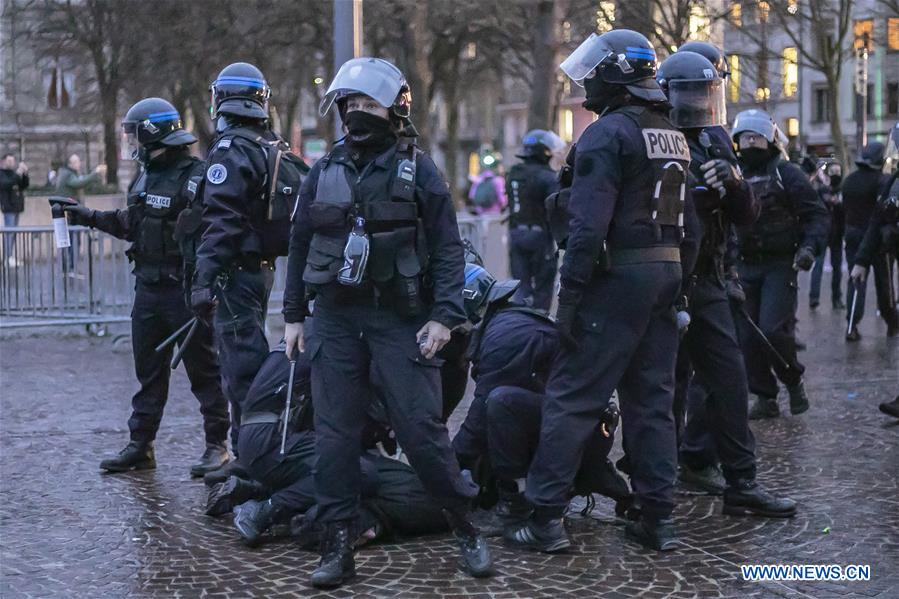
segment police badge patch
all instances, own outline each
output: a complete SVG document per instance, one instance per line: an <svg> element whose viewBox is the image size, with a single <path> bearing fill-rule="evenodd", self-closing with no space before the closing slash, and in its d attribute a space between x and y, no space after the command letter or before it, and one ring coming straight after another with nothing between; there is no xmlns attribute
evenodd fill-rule
<svg viewBox="0 0 899 599"><path fill-rule="evenodd" d="M221 164L212 164L207 171L207 180L213 184L220 184L226 180L228 173L226 167Z"/></svg>

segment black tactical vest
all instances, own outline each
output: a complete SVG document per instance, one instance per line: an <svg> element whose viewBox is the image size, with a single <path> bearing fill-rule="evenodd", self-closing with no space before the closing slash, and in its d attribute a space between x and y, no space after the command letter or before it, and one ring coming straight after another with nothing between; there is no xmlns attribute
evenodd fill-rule
<svg viewBox="0 0 899 599"><path fill-rule="evenodd" d="M509 224L513 227L520 225L533 226L546 226L546 218L544 204L546 198L543 184L537 175L542 170L552 172L549 166L533 163L518 163L511 168L506 179L507 184L509 209Z"/></svg>
<svg viewBox="0 0 899 599"><path fill-rule="evenodd" d="M698 276L714 276L723 282L724 272L724 260L727 249L727 237L730 224L722 208L722 199L717 189L706 186L700 166L711 159L722 159L734 164L736 159L732 148L719 144L704 130L697 138L688 138L691 154L690 170L693 177L692 195L702 226L702 236L694 272Z"/></svg>
<svg viewBox="0 0 899 599"><path fill-rule="evenodd" d="M176 238L180 236L177 224L182 214L192 203L195 197L198 183L202 178L204 162L192 157L186 157L165 170L142 171L129 190L127 200L129 207L135 206L138 219L134 241L127 254L134 263L134 273L143 282L152 283L181 280L183 276L183 249Z"/></svg>
<svg viewBox="0 0 899 599"><path fill-rule="evenodd" d="M800 238L799 222L783 184L779 167L781 158L777 156L768 163L766 174L749 177L746 180L750 185L761 207L759 217L753 225L737 227L741 254L749 260L765 259L771 257L792 257L796 251Z"/></svg>

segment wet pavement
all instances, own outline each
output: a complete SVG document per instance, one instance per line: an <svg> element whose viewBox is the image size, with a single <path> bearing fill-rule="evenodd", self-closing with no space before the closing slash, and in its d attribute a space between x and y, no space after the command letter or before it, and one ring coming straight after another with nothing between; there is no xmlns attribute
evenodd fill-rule
<svg viewBox="0 0 899 599"><path fill-rule="evenodd" d="M318 557L278 540L253 550L242 547L228 520L204 517L205 487L188 476L188 467L204 450L197 406L182 371L177 372L157 444L157 471L112 476L99 474L97 463L125 446L130 396L135 388L128 345L113 337L18 337L0 342L0 597L499 597L899 597L899 426L875 407L899 393L899 339L886 340L884 327L871 310L862 324L863 341L850 346L841 339L845 313L833 313L826 302L812 315L801 301L800 332L809 349L800 356L807 367L806 381L813 408L806 415L754 424L760 456L759 477L766 486L800 500L800 514L790 521L722 517L719 499L681 495L675 516L686 547L664 555L645 550L625 540L622 528L611 521L611 505L602 501L593 516L568 521L576 544L568 554L551 556L507 550L494 540L498 577L478 582L457 573L454 547L446 535L366 548L357 553L358 575L356 583L329 593L315 592L305 583ZM739 565L758 564L870 564L870 582L743 582Z"/></svg>

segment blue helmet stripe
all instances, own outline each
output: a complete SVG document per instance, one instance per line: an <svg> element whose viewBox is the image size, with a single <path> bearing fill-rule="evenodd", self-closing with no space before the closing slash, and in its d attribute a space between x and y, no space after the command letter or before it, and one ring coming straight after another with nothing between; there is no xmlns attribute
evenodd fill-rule
<svg viewBox="0 0 899 599"><path fill-rule="evenodd" d="M256 78L232 76L217 78L213 85L228 84L246 85L246 86L262 88L266 87L265 81Z"/></svg>
<svg viewBox="0 0 899 599"><path fill-rule="evenodd" d="M156 113L152 113L148 115L148 120L153 123L171 120L180 120L180 114L176 111L169 111L171 112Z"/></svg>
<svg viewBox="0 0 899 599"><path fill-rule="evenodd" d="M641 59L650 60L655 60L656 56L655 52L651 49L638 47L626 47L626 56L629 58Z"/></svg>
<svg viewBox="0 0 899 599"><path fill-rule="evenodd" d="M485 270L481 267L473 264L473 268L467 269L469 271L465 275L465 284L467 284L472 280L480 275Z"/></svg>

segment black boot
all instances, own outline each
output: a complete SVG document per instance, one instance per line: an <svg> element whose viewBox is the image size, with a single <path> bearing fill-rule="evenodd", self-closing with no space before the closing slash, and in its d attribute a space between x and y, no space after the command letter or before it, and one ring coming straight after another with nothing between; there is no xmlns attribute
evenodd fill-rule
<svg viewBox="0 0 899 599"><path fill-rule="evenodd" d="M517 492L512 492L501 489L499 500L496 507L496 513L499 518L504 533L509 530L514 530L524 525L530 516L533 508L525 498L523 493Z"/></svg>
<svg viewBox="0 0 899 599"><path fill-rule="evenodd" d="M219 469L231 460L230 454L224 445L208 445L199 463L192 465L190 469L190 474L192 478L202 477L209 473Z"/></svg>
<svg viewBox="0 0 899 599"><path fill-rule="evenodd" d="M791 414L798 415L807 411L810 407L809 400L804 387L804 383L801 379L796 385L786 387L789 395L789 402Z"/></svg>
<svg viewBox="0 0 899 599"><path fill-rule="evenodd" d="M853 325L845 337L846 341L851 342L857 342L861 339L861 335L858 329L857 325Z"/></svg>
<svg viewBox="0 0 899 599"><path fill-rule="evenodd" d="M551 553L561 552L570 547L571 543L565 530L562 518L544 519L538 519L533 515L522 527L504 534L504 539L507 544L530 550Z"/></svg>
<svg viewBox="0 0 899 599"><path fill-rule="evenodd" d="M776 398L772 398L760 396L756 396L754 401L750 407L748 416L749 420L754 420L779 417L780 413L779 407Z"/></svg>
<svg viewBox="0 0 899 599"><path fill-rule="evenodd" d="M263 534L271 528L280 513L280 509L272 504L271 499L263 502L252 500L245 502L237 507L234 519L234 524L246 544L251 547L258 545Z"/></svg>
<svg viewBox="0 0 899 599"><path fill-rule="evenodd" d="M680 544L672 520L656 518L642 513L637 521L627 523L625 529L627 536L648 548L660 551L667 551L674 550Z"/></svg>
<svg viewBox="0 0 899 599"><path fill-rule="evenodd" d="M247 479L251 478L248 472L242 466L236 458L217 469L204 475L204 484L209 487L221 483L225 482L232 476L236 476L240 478Z"/></svg>
<svg viewBox="0 0 899 599"><path fill-rule="evenodd" d="M265 490L261 484L255 481L243 479L232 475L227 481L212 486L209 490L207 500L206 514L210 516L220 516L231 512L235 506L242 504L252 499L263 499L265 495Z"/></svg>
<svg viewBox="0 0 899 599"><path fill-rule="evenodd" d="M155 458L154 446L153 442L141 443L132 440L116 457L104 460L100 464L100 468L108 472L124 472L132 470L140 470L155 469L156 465Z"/></svg>
<svg viewBox="0 0 899 599"><path fill-rule="evenodd" d="M355 577L355 564L353 554L354 531L355 527L352 521L331 522L327 525L321 548L321 559L319 565L311 576L311 584L318 588L335 588Z"/></svg>
<svg viewBox="0 0 899 599"><path fill-rule="evenodd" d="M682 462L679 468L678 476L679 487L688 493L699 493L717 496L722 495L726 484L720 469L714 465L708 465L702 468L692 468L686 462Z"/></svg>
<svg viewBox="0 0 899 599"><path fill-rule="evenodd" d="M460 568L476 578L488 577L494 575L494 569L492 559L486 539L472 523L467 511L444 509L444 514L457 541L460 549Z"/></svg>
<svg viewBox="0 0 899 599"><path fill-rule="evenodd" d="M899 419L899 395L894 400L890 402L886 402L879 404L879 410L884 413L895 418Z"/></svg>
<svg viewBox="0 0 899 599"><path fill-rule="evenodd" d="M832 309L835 311L841 311L846 309L846 306L842 299L837 297L832 300Z"/></svg>
<svg viewBox="0 0 899 599"><path fill-rule="evenodd" d="M728 487L724 493L723 513L726 515L741 516L753 515L776 518L786 518L793 517L796 513L796 503L793 499L777 497L760 487L754 479L744 479Z"/></svg>

